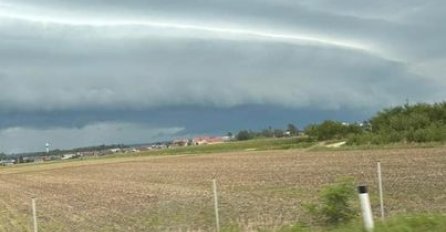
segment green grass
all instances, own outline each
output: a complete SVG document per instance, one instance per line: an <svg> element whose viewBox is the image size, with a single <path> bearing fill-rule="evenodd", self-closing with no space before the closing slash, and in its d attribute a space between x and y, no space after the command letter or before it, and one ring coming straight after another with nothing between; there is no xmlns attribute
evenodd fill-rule
<svg viewBox="0 0 446 232"><path fill-rule="evenodd" d="M398 143L382 144L378 145L374 144L352 145L347 144L336 148L323 146L314 146L309 150L312 151L340 151L363 150L383 150L402 149L425 148L430 148L445 147L446 144L442 142L427 142L425 143ZM330 143L341 142L339 141L328 141L330 142L326 142L326 144L332 144Z"/></svg>
<svg viewBox="0 0 446 232"><path fill-rule="evenodd" d="M393 217L388 219L383 222L377 221L375 227L374 232L442 232L446 231L446 215L433 215L424 214L420 215L401 215ZM278 232L317 232L321 231L338 232L364 232L363 226L359 219L354 222L347 224L340 225L336 227L320 227L316 228L311 226L307 226L304 224L297 224L293 225L285 226L278 230Z"/></svg>
<svg viewBox="0 0 446 232"><path fill-rule="evenodd" d="M12 167L0 167L0 172L23 172L25 169L30 172L37 171L59 167L61 168L74 165L83 165L105 163L122 162L126 160L133 161L135 157L149 157L168 155L193 155L217 153L231 152L279 150L298 149L308 148L314 145L316 143L306 142L306 141L296 137L290 137L286 138L280 138L256 139L245 141L236 141L217 144L213 144L196 146L180 147L158 150L154 150L145 152L131 153L121 153L96 157L87 157L65 160L57 160L40 163L29 163L16 165Z"/></svg>
<svg viewBox="0 0 446 232"><path fill-rule="evenodd" d="M250 140L244 141L233 141L224 143L194 146L183 147L179 147L167 149L144 152L131 154L135 156L156 155L165 155L188 154L198 154L221 153L225 152L246 151L255 151L278 150L299 149L308 148L314 145L315 143L305 141L296 137L292 137L288 138L279 138L257 139ZM121 156L124 154L117 154L116 156Z"/></svg>
<svg viewBox="0 0 446 232"><path fill-rule="evenodd" d="M16 165L16 167L21 167L23 168L27 166L31 168L38 166L47 166L62 165L65 163L76 163L80 161L84 164L91 162L95 163L108 160L112 163L115 158L124 159L122 158L143 157L170 155L193 155L232 152L255 151L281 150L298 149L305 149L309 151L338 151L361 150L406 149L413 148L427 148L442 147L446 145L443 143L400 143L381 145L345 145L337 148L327 147L324 145L343 141L341 140L332 140L323 142L309 142L307 138L297 137L287 137L285 138L260 138L244 141L234 141L217 144L213 144L196 146L180 147L142 152L134 153L121 153L96 157L87 157L65 160L58 160L41 163L32 163ZM8 170L5 168L0 166L0 170Z"/></svg>
<svg viewBox="0 0 446 232"><path fill-rule="evenodd" d="M446 215L404 215L389 219L384 223L378 223L377 226L376 231L389 232L407 232L426 231L435 232L446 231Z"/></svg>

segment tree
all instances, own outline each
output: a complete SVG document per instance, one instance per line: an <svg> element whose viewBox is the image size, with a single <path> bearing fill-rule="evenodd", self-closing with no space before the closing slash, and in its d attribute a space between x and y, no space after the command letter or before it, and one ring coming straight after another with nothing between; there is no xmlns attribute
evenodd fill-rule
<svg viewBox="0 0 446 232"><path fill-rule="evenodd" d="M309 126L305 129L305 133L311 137L313 137L317 139L318 140L326 140L335 138L337 134L340 134L343 126L342 123L329 120L327 120L319 124L314 124Z"/></svg>
<svg viewBox="0 0 446 232"><path fill-rule="evenodd" d="M326 120L320 124L312 124L305 128L305 133L309 136L321 141L324 140L347 138L350 135L358 134L363 134L364 130L360 125L356 124L347 124L335 121L330 120Z"/></svg>
<svg viewBox="0 0 446 232"><path fill-rule="evenodd" d="M407 104L382 110L369 120L365 128L362 129L366 132L364 133L353 136L349 139L349 143L354 144L362 144L366 143L375 144L381 144L403 142L417 142L446 141L446 102L441 103L429 104L422 103L411 105Z"/></svg>
<svg viewBox="0 0 446 232"><path fill-rule="evenodd" d="M266 137L273 137L274 134L273 133L272 129L270 128L266 129L264 129L260 132L261 136Z"/></svg>
<svg viewBox="0 0 446 232"><path fill-rule="evenodd" d="M284 134L283 130L279 129L274 129L273 133L274 135L274 137L278 137L279 138L284 136Z"/></svg>
<svg viewBox="0 0 446 232"><path fill-rule="evenodd" d="M290 134L291 135L298 135L298 129L295 125L290 123L289 125L288 123L287 130Z"/></svg>
<svg viewBox="0 0 446 232"><path fill-rule="evenodd" d="M239 134L236 135L236 139L240 141L252 139L253 137L252 133L246 130L243 130L237 133Z"/></svg>

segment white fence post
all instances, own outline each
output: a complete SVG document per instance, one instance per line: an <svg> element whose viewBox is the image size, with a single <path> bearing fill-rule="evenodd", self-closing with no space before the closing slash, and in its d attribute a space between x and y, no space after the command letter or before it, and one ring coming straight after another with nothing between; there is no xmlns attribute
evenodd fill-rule
<svg viewBox="0 0 446 232"><path fill-rule="evenodd" d="M36 209L36 201L33 197L32 199L32 206L33 222L33 230L34 232L38 232L37 216Z"/></svg>
<svg viewBox="0 0 446 232"><path fill-rule="evenodd" d="M218 201L217 188L217 184L216 179L213 179L213 185L214 201L214 205L216 221L216 231L219 232L220 232L220 227L219 216Z"/></svg>
<svg viewBox="0 0 446 232"><path fill-rule="evenodd" d="M364 226L365 230L370 232L373 231L374 227L373 215L372 213L369 196L367 188L368 187L364 185L358 187L360 201L362 214L364 223Z"/></svg>
<svg viewBox="0 0 446 232"><path fill-rule="evenodd" d="M383 190L382 175L381 162L378 162L377 165L378 178L379 188L380 206L381 216L381 220L384 220L385 216L384 205L383 194Z"/></svg>

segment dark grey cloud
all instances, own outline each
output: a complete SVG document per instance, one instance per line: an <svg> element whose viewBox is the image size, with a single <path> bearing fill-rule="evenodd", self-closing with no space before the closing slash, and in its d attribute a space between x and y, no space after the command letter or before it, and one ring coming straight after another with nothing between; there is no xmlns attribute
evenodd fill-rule
<svg viewBox="0 0 446 232"><path fill-rule="evenodd" d="M319 110L311 108L302 108L296 109L280 107L269 105L245 105L231 108L199 107L165 107L161 108L135 111L122 110L58 111L33 112L26 114L14 113L0 114L0 149L9 153L14 153L26 151L43 151L45 143L50 142L54 148L69 148L81 146L117 143L145 143L170 139L190 137L198 135L224 135L228 132L236 132L242 129L248 129L259 130L270 127L277 128L285 128L288 123L293 123L302 129L307 124L329 119L352 122L359 121L370 116L374 111L365 110L359 111L350 109L330 110Z"/></svg>
<svg viewBox="0 0 446 232"><path fill-rule="evenodd" d="M206 105L228 107L245 104L272 104L293 107L316 105L321 108L356 107L363 105L377 106L394 103L409 96L422 97L430 91L432 87L407 71L405 64L385 60L353 51L334 48L324 48L308 46L290 46L286 44L266 42L184 40L176 39L175 46L171 48L172 40L153 42L145 44L140 40L126 47L119 41L109 44L81 44L92 48L88 52L75 50L46 54L48 44L29 48L30 53L40 53L39 58L20 53L9 52L10 62L5 64L2 80L9 85L3 85L1 93L5 109L20 110L46 110L78 108L140 108L181 105ZM23 62L27 63L27 69L20 68ZM80 43L77 48L82 51Z"/></svg>
<svg viewBox="0 0 446 232"><path fill-rule="evenodd" d="M150 141L162 141L172 137L177 133L184 129L174 127L168 128L146 127L147 126L132 123L122 122L98 122L81 128L61 127L55 127L40 129L21 127L12 127L0 131L0 136L2 139L0 142L0 148L9 153L19 153L29 151L43 151L47 142L54 148L74 148L84 146L107 144L133 144Z"/></svg>
<svg viewBox="0 0 446 232"><path fill-rule="evenodd" d="M255 110L241 110L246 106L280 109L274 117L286 119L287 109L297 114L302 109L324 112L340 111L342 115L367 115L382 107L400 104L406 100L431 102L444 100L446 83L442 77L446 66L446 32L444 27L446 4L441 1L420 1L414 0L402 2L375 1L371 2L347 1L337 2L322 0L296 2L287 0L235 1L107 1L5 0L0 3L0 120L0 131L2 136L11 135L11 128L16 129L14 133L32 133L26 130L44 130L48 133L56 134L65 129L71 134L92 133L90 129L102 124L114 129L116 124L125 124L128 129L135 124L154 129L186 128L180 133L220 133L223 127L214 127L210 124L192 123L197 115L193 113L182 113L183 120L176 120L165 115L182 114L176 109L211 109L199 111L209 122L219 118L212 112L250 112L254 114ZM257 125L268 124L268 116L253 121ZM243 125L235 116L231 121L236 125ZM159 116L142 120L146 114ZM130 137L144 139L136 134ZM60 142L64 148L70 144ZM10 150L20 146L16 143ZM221 125L230 127L228 122ZM118 130L109 129L116 134Z"/></svg>

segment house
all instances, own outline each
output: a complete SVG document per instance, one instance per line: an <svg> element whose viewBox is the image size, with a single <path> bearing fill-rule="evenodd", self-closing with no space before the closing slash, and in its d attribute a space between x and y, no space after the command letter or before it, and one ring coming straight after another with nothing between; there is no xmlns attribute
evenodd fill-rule
<svg viewBox="0 0 446 232"><path fill-rule="evenodd" d="M23 163L30 163L34 162L34 159L36 158L32 157L23 157Z"/></svg>
<svg viewBox="0 0 446 232"><path fill-rule="evenodd" d="M76 157L78 155L74 154L63 154L61 159L63 160L72 159Z"/></svg>
<svg viewBox="0 0 446 232"><path fill-rule="evenodd" d="M225 142L225 138L224 137L212 136L204 136L202 137L197 137L193 139L193 144L196 145L212 144L216 144Z"/></svg>
<svg viewBox="0 0 446 232"><path fill-rule="evenodd" d="M45 161L44 160L43 157L39 156L37 156L33 158L33 162L37 163L41 163Z"/></svg>
<svg viewBox="0 0 446 232"><path fill-rule="evenodd" d="M166 149L169 147L165 144L161 143L159 143L152 145L153 150L154 149L159 149L157 150L162 149Z"/></svg>
<svg viewBox="0 0 446 232"><path fill-rule="evenodd" d="M14 160L1 160L0 162L0 166L10 166L15 164L17 162Z"/></svg>
<svg viewBox="0 0 446 232"><path fill-rule="evenodd" d="M90 157L100 155L96 152L92 151L82 151L84 152L79 152L78 154L83 157L84 156L88 156Z"/></svg>
<svg viewBox="0 0 446 232"><path fill-rule="evenodd" d="M114 153L118 153L122 151L120 148L112 148L114 149L110 149L110 152Z"/></svg>
<svg viewBox="0 0 446 232"><path fill-rule="evenodd" d="M44 156L42 157L43 161L48 161L61 160L61 156L59 155L46 155L48 156Z"/></svg>
<svg viewBox="0 0 446 232"><path fill-rule="evenodd" d="M142 152L153 150L154 149L150 146L141 146L143 147L138 147L137 149Z"/></svg>
<svg viewBox="0 0 446 232"><path fill-rule="evenodd" d="M177 147L183 147L188 146L189 142L189 140L187 139L182 139L178 140L174 140L172 143L172 146Z"/></svg>

